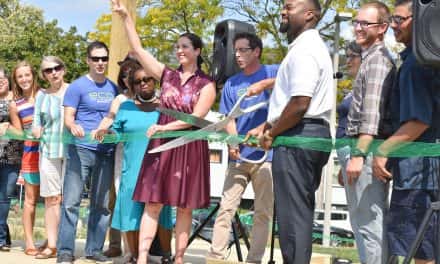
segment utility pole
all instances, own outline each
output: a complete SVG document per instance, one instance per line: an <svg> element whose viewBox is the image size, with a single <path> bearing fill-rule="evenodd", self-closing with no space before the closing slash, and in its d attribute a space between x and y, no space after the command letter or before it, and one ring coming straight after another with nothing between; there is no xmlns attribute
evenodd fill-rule
<svg viewBox="0 0 440 264"><path fill-rule="evenodd" d="M119 71L119 66L116 62L123 60L127 54L129 50L129 44L127 39L123 22L117 14L113 13L112 16L111 34L110 38L109 55L109 63L108 76L112 81L117 82L117 78ZM136 21L136 0L119 0L126 7L134 22Z"/></svg>
<svg viewBox="0 0 440 264"><path fill-rule="evenodd" d="M324 189L324 211L323 240L323 246L327 247L330 246L330 230L331 220L332 198L332 191L334 168L334 157L335 152L332 150L330 154L329 160L327 164L325 172ZM352 14L350 13L341 12L336 14L335 19L334 47L333 56L333 67L334 73L338 72L339 66L339 51L340 47L339 43L340 39L340 22L349 20L352 18ZM336 120L336 103L338 78L334 78L335 103L334 101L331 115L330 124L331 134L333 138L335 136Z"/></svg>

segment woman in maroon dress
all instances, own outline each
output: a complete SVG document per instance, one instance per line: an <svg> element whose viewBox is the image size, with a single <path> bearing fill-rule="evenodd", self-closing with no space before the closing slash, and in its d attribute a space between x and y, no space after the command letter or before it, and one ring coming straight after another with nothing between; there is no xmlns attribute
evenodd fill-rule
<svg viewBox="0 0 440 264"><path fill-rule="evenodd" d="M210 198L209 157L207 141L196 141L177 148L155 154L145 155L133 198L146 204L142 218L140 230L139 253L138 263L146 263L147 254L156 231L159 213L164 204L177 207L177 219L175 229L176 236L175 263L183 263L183 258L191 228L192 216L192 209L208 207ZM200 70L202 42L199 37L191 33L182 34L179 38L176 45L176 56L180 64L179 68L174 70L157 61L149 52L142 47L133 22L124 6L120 4L118 0L113 0L113 10L120 15L124 23L130 45L139 61L145 69L148 75L160 81L162 91L160 98L161 106L194 115L203 118L208 112L215 100L215 85L211 79ZM157 125L151 126L147 133L149 137L160 131L169 131L187 129L191 129L191 125L162 114ZM150 140L149 149L156 147L167 141L163 139Z"/></svg>

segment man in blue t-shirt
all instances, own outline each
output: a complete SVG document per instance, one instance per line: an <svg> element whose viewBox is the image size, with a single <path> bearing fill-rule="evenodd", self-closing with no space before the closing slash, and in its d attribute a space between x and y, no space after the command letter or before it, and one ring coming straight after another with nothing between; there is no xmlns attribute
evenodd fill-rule
<svg viewBox="0 0 440 264"><path fill-rule="evenodd" d="M412 0L397 0L390 26L392 27L397 41L403 43L406 47L401 54L402 64L399 70L397 81L392 91L391 98L391 107L392 119L394 134L378 147L373 164L374 175L384 182L393 179L393 188L389 212L387 218L387 235L391 255L406 256L414 239L416 234L420 229L423 217L433 202L438 200L439 191L440 157L426 157L386 158L387 155L398 149L407 142L424 142L434 144L440 140L440 72L432 68L422 66L417 62L412 50ZM416 264L423 263L435 263L438 222L438 215L434 214L431 218L423 239L414 256ZM387 160L390 171L388 171L386 166Z"/></svg>
<svg viewBox="0 0 440 264"><path fill-rule="evenodd" d="M108 64L108 48L103 42L92 42L87 49L87 63L89 67L88 74L77 79L69 86L65 94L63 106L65 110L64 115L66 129L73 137L73 144L68 144L66 159L66 170L63 187L63 199L58 237L58 250L57 263L72 263L75 249L75 240L79 209L84 186L86 182L90 181L90 212L87 227L87 239L85 249L86 259L103 263L110 260L101 254L110 218L110 212L108 207L109 190L112 182L114 162L113 144L103 144L91 143L90 132L98 127L100 122L109 110L111 102L117 94L117 88L115 84L105 77Z"/></svg>
<svg viewBox="0 0 440 264"><path fill-rule="evenodd" d="M225 181L221 205L215 222L211 247L208 257L220 259L224 259L229 242L231 222L238 207L242 196L249 182L251 182L254 190L254 224L252 230L252 240L246 263L261 263L264 253L269 233L269 224L272 217L273 201L272 175L271 170L272 150L268 155L265 161L257 164L246 162L241 159L254 160L259 160L264 156L264 151L245 146L229 146L229 164ZM220 113L228 114L239 98L247 92L249 86L272 86L278 70L278 65L260 65L260 59L263 47L261 39L254 34L246 33L238 33L234 39L234 46L236 61L242 71L228 79L223 88L220 104ZM225 130L230 134L238 134L245 135L250 130L264 123L267 119L268 108L264 107L256 111L244 115L229 123ZM269 100L270 92L266 90L260 94L245 98L239 107L244 108Z"/></svg>

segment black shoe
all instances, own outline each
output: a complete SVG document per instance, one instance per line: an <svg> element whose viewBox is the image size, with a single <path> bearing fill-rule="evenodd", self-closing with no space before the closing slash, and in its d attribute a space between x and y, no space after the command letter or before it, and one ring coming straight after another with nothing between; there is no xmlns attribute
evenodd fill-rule
<svg viewBox="0 0 440 264"><path fill-rule="evenodd" d="M86 256L85 258L86 262L99 263L113 263L113 261L109 258L100 253L98 253L91 256Z"/></svg>
<svg viewBox="0 0 440 264"><path fill-rule="evenodd" d="M57 260L56 263L59 264L72 264L74 260L73 256L69 254L65 253L64 253L62 254L61 254L57 256Z"/></svg>
<svg viewBox="0 0 440 264"><path fill-rule="evenodd" d="M10 250L10 245L4 244L0 244L0 252L9 252Z"/></svg>

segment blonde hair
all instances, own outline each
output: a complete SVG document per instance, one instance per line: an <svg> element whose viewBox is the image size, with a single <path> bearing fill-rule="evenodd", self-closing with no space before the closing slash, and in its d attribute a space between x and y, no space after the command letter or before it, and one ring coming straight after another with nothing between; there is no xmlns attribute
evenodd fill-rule
<svg viewBox="0 0 440 264"><path fill-rule="evenodd" d="M59 57L55 56L44 56L40 65L40 69L38 73L40 78L43 80L47 80L44 75L43 70L44 70L43 67L44 63L55 63L62 66L65 72L66 70L65 64Z"/></svg>
<svg viewBox="0 0 440 264"><path fill-rule="evenodd" d="M37 76L35 71L30 63L26 61L19 61L13 69L11 76L12 84L12 89L13 95L15 100L20 98L24 96L23 90L18 84L16 78L16 73L19 68L25 67L29 67L31 71L33 79L32 86L32 91L31 98L35 97L36 94L39 89L37 82Z"/></svg>

